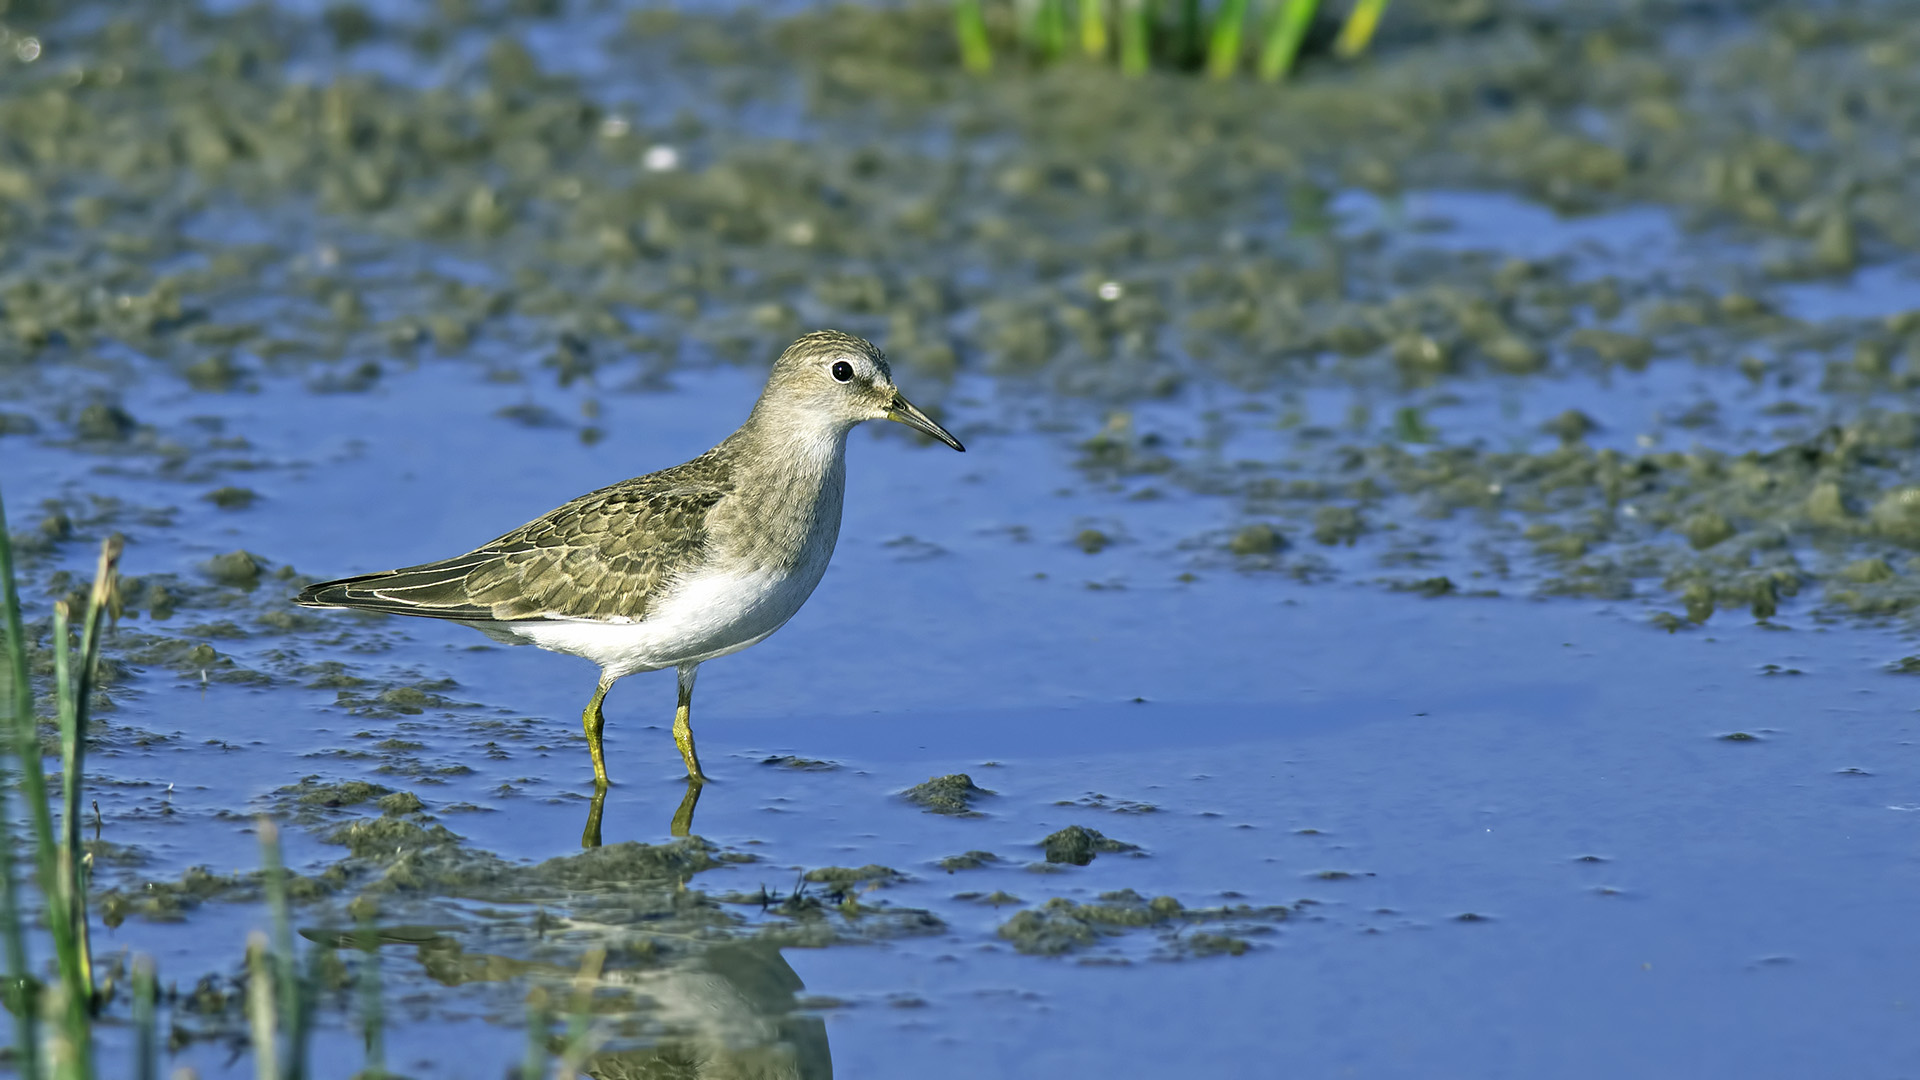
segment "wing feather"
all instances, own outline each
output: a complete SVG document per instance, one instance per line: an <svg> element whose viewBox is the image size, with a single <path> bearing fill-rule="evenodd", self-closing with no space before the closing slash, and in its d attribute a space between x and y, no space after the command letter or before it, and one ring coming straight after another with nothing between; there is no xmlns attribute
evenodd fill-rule
<svg viewBox="0 0 1920 1080"><path fill-rule="evenodd" d="M445 560L317 584L304 589L295 602L308 606L350 608L477 622L562 618L645 618L666 588L705 551L708 512L732 490L726 460L712 452L684 465L591 492L471 552Z"/></svg>

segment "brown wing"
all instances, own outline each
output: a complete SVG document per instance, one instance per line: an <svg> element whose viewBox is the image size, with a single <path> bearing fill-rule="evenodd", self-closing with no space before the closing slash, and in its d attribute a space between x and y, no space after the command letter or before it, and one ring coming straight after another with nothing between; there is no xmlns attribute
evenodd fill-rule
<svg viewBox="0 0 1920 1080"><path fill-rule="evenodd" d="M643 618L674 578L701 555L706 541L708 512L732 490L724 461L710 454L687 464L591 492L467 554L427 564L317 584L304 590L295 601L306 606L344 607L475 622L562 618Z"/></svg>

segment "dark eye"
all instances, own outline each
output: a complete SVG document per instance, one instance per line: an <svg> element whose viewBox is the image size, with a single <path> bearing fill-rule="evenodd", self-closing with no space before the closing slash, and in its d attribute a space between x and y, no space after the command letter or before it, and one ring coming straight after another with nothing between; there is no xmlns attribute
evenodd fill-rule
<svg viewBox="0 0 1920 1080"><path fill-rule="evenodd" d="M844 383L851 381L854 374L854 370L851 364L846 361L842 360L834 363L830 369L834 380Z"/></svg>

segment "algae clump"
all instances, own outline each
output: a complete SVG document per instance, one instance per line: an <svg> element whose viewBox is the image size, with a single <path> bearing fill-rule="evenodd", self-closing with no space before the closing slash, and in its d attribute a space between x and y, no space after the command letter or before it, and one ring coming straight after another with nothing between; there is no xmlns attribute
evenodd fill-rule
<svg viewBox="0 0 1920 1080"><path fill-rule="evenodd" d="M207 493L203 498L222 509L244 509L257 500L258 495L250 489L236 486L226 486Z"/></svg>
<svg viewBox="0 0 1920 1080"><path fill-rule="evenodd" d="M1065 863L1080 866L1089 865L1098 854L1138 851L1138 846L1106 837L1098 831L1073 824L1048 836L1040 843L1047 863Z"/></svg>
<svg viewBox="0 0 1920 1080"><path fill-rule="evenodd" d="M208 577L217 583L250 591L258 586L264 567L263 561L245 550L237 550L214 557L203 564L201 568Z"/></svg>
<svg viewBox="0 0 1920 1080"><path fill-rule="evenodd" d="M1189 916L1178 900L1163 895L1148 902L1130 889L1103 894L1098 903L1084 904L1057 896L1038 908L1020 911L997 929L998 936L1012 943L1017 951L1034 955L1059 955L1095 944L1100 939L1130 930L1158 926Z"/></svg>
<svg viewBox="0 0 1920 1080"><path fill-rule="evenodd" d="M992 791L976 786L968 774L952 774L934 778L901 792L901 797L934 813L946 815L971 816L980 813L973 808L973 801L981 796L992 795Z"/></svg>
<svg viewBox="0 0 1920 1080"><path fill-rule="evenodd" d="M1278 530L1266 523L1256 523L1241 528L1229 541L1228 547L1232 554L1246 556L1270 554L1281 550L1285 545L1284 539Z"/></svg>
<svg viewBox="0 0 1920 1080"><path fill-rule="evenodd" d="M1725 516L1715 511L1706 511L1689 516L1681 526L1681 532L1695 550L1704 550L1719 544L1735 535L1735 530Z"/></svg>
<svg viewBox="0 0 1920 1080"><path fill-rule="evenodd" d="M858 868L830 867L817 868L806 873L803 880L813 883L829 884L842 891L853 885L871 882L878 884L889 884L906 879L905 875L891 868L875 864L869 864Z"/></svg>
<svg viewBox="0 0 1920 1080"><path fill-rule="evenodd" d="M1327 546L1341 545L1352 546L1366 529L1366 523L1359 511L1350 507L1329 506L1320 508L1315 514L1312 535L1317 542Z"/></svg>
<svg viewBox="0 0 1920 1080"><path fill-rule="evenodd" d="M1901 486L1888 491L1875 504L1870 514L1871 521L1876 534L1892 542L1911 547L1920 547L1920 486Z"/></svg>
<svg viewBox="0 0 1920 1080"><path fill-rule="evenodd" d="M303 806L333 808L352 806L389 796L393 790L381 785L361 780L352 780L329 784L320 783L317 775L303 778L300 783L280 788L278 794L293 796L297 804Z"/></svg>
<svg viewBox="0 0 1920 1080"><path fill-rule="evenodd" d="M424 811L424 803L412 792L398 791L380 798L376 804L386 815L398 815L418 813Z"/></svg>
<svg viewBox="0 0 1920 1080"><path fill-rule="evenodd" d="M82 439L102 441L123 441L130 437L137 428L137 421L120 406L95 402L83 408L74 422L75 431Z"/></svg>
<svg viewBox="0 0 1920 1080"><path fill-rule="evenodd" d="M949 873L964 870L979 869L989 864L999 862L998 857L988 851L970 850L960 855L944 857L938 861L938 865Z"/></svg>
<svg viewBox="0 0 1920 1080"><path fill-rule="evenodd" d="M1074 543L1086 554L1096 554L1112 544L1112 539L1100 530L1088 528L1081 531L1076 537Z"/></svg>

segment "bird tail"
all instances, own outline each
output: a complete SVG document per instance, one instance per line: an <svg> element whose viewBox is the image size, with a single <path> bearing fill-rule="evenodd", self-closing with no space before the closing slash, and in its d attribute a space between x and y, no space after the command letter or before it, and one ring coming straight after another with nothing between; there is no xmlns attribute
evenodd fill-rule
<svg viewBox="0 0 1920 1080"><path fill-rule="evenodd" d="M467 588L468 575L474 567L472 562L464 558L312 584L300 592L294 602L303 606L321 608L346 608L474 622L494 620L493 606L474 602Z"/></svg>

